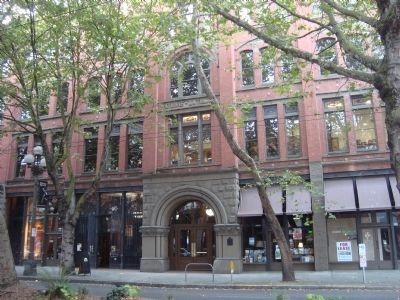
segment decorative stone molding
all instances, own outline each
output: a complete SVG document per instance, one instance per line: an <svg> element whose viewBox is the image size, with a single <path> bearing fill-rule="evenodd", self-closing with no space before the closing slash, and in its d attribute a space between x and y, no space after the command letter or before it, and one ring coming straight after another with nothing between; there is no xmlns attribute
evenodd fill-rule
<svg viewBox="0 0 400 300"><path fill-rule="evenodd" d="M198 107L209 106L210 104L210 100L206 98L193 98L191 99L186 99L178 100L178 99L164 103L164 106L165 110L169 111L179 109L191 108Z"/></svg>
<svg viewBox="0 0 400 300"><path fill-rule="evenodd" d="M142 236L168 236L170 228L169 227L153 226L142 226L141 228L140 226L140 231L142 234Z"/></svg>
<svg viewBox="0 0 400 300"><path fill-rule="evenodd" d="M241 228L239 224L215 224L214 227L215 233L218 235L240 235L241 231Z"/></svg>

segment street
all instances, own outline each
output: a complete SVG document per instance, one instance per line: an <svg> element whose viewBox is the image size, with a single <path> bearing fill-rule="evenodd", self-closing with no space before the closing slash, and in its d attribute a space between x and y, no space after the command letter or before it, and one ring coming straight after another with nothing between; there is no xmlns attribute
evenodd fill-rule
<svg viewBox="0 0 400 300"><path fill-rule="evenodd" d="M227 289L219 288L212 289L190 288L165 288L141 287L141 299L155 299L178 300L186 300L190 297L191 300L232 299L263 299L278 300L276 299L289 300L302 300L306 299L306 295L310 293L323 296L325 300L374 300L378 299L385 300L400 300L400 289L392 290L384 290L356 289L352 290L348 289L275 289ZM111 290L115 287L115 285L101 284L94 284L84 283L86 284L71 283L74 289L85 288L91 296L103 297ZM45 289L45 283L38 281L23 281L28 285L39 290Z"/></svg>

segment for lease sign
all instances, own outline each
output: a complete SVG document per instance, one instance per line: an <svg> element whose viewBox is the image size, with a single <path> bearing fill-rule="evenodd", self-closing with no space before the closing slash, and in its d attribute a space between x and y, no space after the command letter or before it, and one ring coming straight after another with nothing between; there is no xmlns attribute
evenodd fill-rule
<svg viewBox="0 0 400 300"><path fill-rule="evenodd" d="M339 262L352 261L352 253L351 242L349 241L342 241L336 243L337 251L337 259Z"/></svg>

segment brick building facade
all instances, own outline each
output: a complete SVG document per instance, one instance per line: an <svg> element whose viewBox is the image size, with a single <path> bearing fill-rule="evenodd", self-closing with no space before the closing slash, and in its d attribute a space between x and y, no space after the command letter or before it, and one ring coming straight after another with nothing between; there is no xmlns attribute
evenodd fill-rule
<svg viewBox="0 0 400 300"><path fill-rule="evenodd" d="M311 194L301 186L293 186L285 190L278 186L270 187L270 200L286 234L296 266L300 269L325 270L335 268L358 269L358 243L366 243L369 269L397 268L400 257L400 231L398 223L400 216L400 198L390 168L384 120L384 107L374 90L362 84L352 89L352 81L335 74L329 74L315 65L303 67L301 77L291 84L291 90L300 92L302 97L294 99L277 92L276 87L287 79L286 75L298 64L286 57L277 57L274 64L264 63L262 55L266 45L242 33L235 35L232 45L221 45L209 53L209 58L203 65L220 102L227 105L244 102L253 104L246 115L235 114L245 120L241 125L232 125L231 130L239 142L258 163L261 169L279 173L287 169L298 172L313 184L318 193ZM143 271L161 272L172 269L182 270L188 263L212 263L217 272L228 272L231 260L235 262L235 272L250 270L272 270L280 268L280 250L263 216L259 198L252 188L242 188L253 181L246 169L231 152L197 79L189 49L184 47L172 58L172 69L160 70L161 80L144 89L152 97L159 113L145 112L142 117L118 121L112 134L112 151L97 196L90 201L78 224L76 234L76 254L88 253L92 267L139 268ZM2 137L2 145L0 182L5 184L11 242L16 263L22 263L28 252L29 216L31 212L32 183L30 170L21 164L22 157L34 146L34 137L15 134ZM91 99L82 99L81 116L93 123L74 134L71 152L76 156L74 164L77 180L77 195L81 194L89 184L104 137L104 115L91 113L89 105L102 105L104 97L99 94ZM35 258L46 265L57 263L62 229L57 226L57 211L53 206L39 207L36 223ZM57 130L61 125L54 95L49 98L49 114L43 117L43 126L48 132L48 143L57 148ZM321 41L309 40L298 46L311 52ZM139 88L132 79L125 89ZM339 64L350 63L333 53ZM313 80L304 79L309 71ZM67 84L64 93L72 92ZM120 115L129 107L121 107Z"/></svg>

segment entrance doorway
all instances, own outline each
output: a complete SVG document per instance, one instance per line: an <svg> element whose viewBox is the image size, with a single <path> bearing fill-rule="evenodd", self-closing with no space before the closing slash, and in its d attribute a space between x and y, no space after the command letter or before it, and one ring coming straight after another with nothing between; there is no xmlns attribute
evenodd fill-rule
<svg viewBox="0 0 400 300"><path fill-rule="evenodd" d="M393 269L393 250L394 250L392 241L391 230L388 211L378 211L376 212L362 212L360 215L361 226L360 233L360 241L366 245L367 264L367 268L374 269Z"/></svg>
<svg viewBox="0 0 400 300"><path fill-rule="evenodd" d="M377 228L365 228L361 229L362 243L366 244L367 264L368 267L374 269L388 269L392 268L391 244L390 233L390 228L382 227Z"/></svg>
<svg viewBox="0 0 400 300"><path fill-rule="evenodd" d="M215 257L215 235L213 229L215 222L214 211L205 204L199 201L188 201L178 208L173 214L170 220L169 251L169 257L171 265L171 269L176 270L184 270L188 263L207 263L212 264Z"/></svg>

